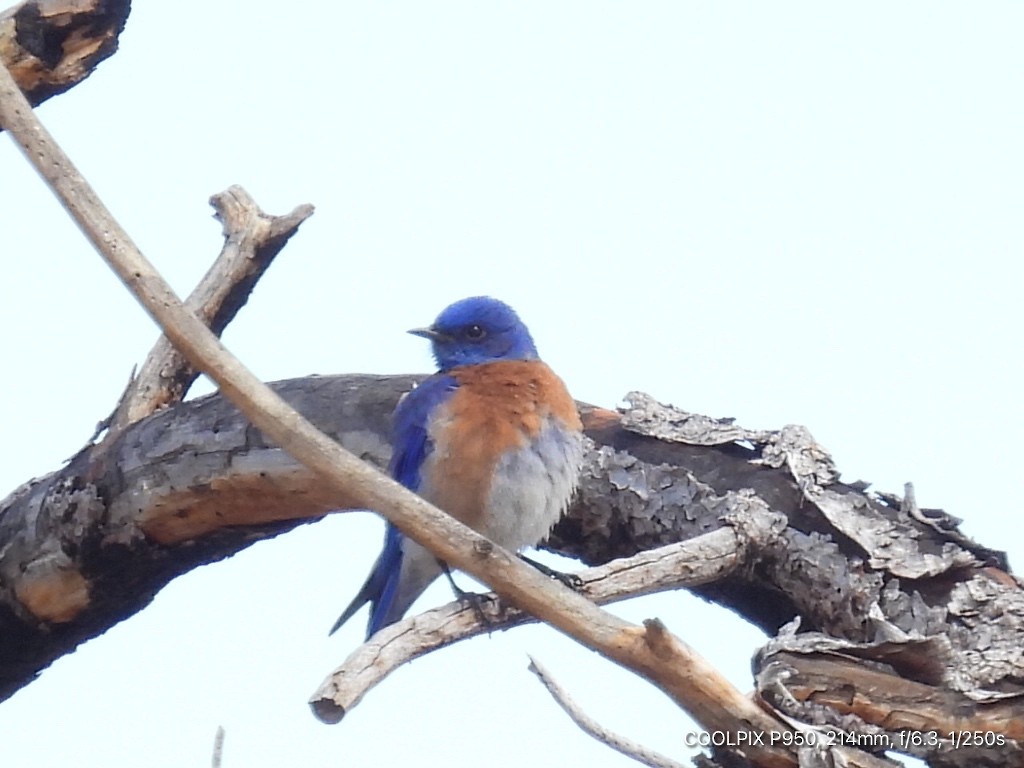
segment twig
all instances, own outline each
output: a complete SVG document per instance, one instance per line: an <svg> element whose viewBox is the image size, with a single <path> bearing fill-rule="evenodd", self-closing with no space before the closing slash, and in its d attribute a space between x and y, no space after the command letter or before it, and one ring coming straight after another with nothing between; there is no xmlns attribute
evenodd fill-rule
<svg viewBox="0 0 1024 768"><path fill-rule="evenodd" d="M402 620L376 634L370 641L359 646L321 684L309 701L314 713L325 722L336 723L355 707L367 693L403 664L428 653L478 635L511 628L536 621L534 617L502 601L492 593L479 602L486 621L481 621L479 612L459 601ZM747 551L762 551L785 524L783 516L751 511L746 519L733 518L728 526L689 540L651 550L576 573L583 584L580 593L598 605L682 587L690 588L719 581L743 566Z"/></svg>
<svg viewBox="0 0 1024 768"><path fill-rule="evenodd" d="M904 496L900 506L900 512L909 515L912 519L925 524L932 524L922 513L917 503L915 489L912 482L906 482L904 485Z"/></svg>
<svg viewBox="0 0 1024 768"><path fill-rule="evenodd" d="M211 764L213 768L221 768L222 762L225 731L222 726L218 726L215 736L212 758Z"/></svg>
<svg viewBox="0 0 1024 768"><path fill-rule="evenodd" d="M270 216L263 212L252 198L241 186L236 185L210 198L210 202L223 224L225 243L218 257L184 304L219 336L246 302L253 288L291 237L314 210L312 204L301 205L285 216ZM108 445L122 429L162 408L182 400L199 373L169 341L166 336L161 336L111 415L104 444Z"/></svg>
<svg viewBox="0 0 1024 768"><path fill-rule="evenodd" d="M79 450L79 453L89 450L96 441L105 431L109 430L117 414L119 406L129 395L134 388L138 369L138 365L133 365L127 381L120 397L114 411L109 414L97 423L92 434L83 448Z"/></svg>
<svg viewBox="0 0 1024 768"><path fill-rule="evenodd" d="M584 712L541 663L531 656L528 670L534 673L559 705L584 732L615 750L651 768L684 768L683 764L676 761L620 735L608 730Z"/></svg>
<svg viewBox="0 0 1024 768"><path fill-rule="evenodd" d="M384 515L402 531L452 565L488 584L511 602L657 685L707 729L731 732L784 730L788 727L759 709L679 640L668 635L660 624L647 622L643 628L606 613L586 599L546 577L358 459L321 433L250 372L180 300L147 260L38 120L5 68L0 73L0 120L105 260L191 363L215 381L222 392L267 437L323 478L338 495L338 505L374 509ZM797 766L793 752L773 746L750 750L766 768Z"/></svg>

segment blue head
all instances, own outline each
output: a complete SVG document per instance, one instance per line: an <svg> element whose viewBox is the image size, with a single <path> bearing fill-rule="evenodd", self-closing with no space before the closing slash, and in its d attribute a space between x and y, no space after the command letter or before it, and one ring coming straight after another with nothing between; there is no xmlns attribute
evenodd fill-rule
<svg viewBox="0 0 1024 768"><path fill-rule="evenodd" d="M441 372L455 367L504 360L530 360L538 357L531 335L514 310L505 303L489 297L470 297L448 306L429 327L412 329L410 333L430 339L434 356Z"/></svg>

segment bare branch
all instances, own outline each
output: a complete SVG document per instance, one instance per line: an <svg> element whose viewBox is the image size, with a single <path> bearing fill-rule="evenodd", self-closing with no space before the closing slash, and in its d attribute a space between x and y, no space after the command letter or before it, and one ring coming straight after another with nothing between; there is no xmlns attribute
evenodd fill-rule
<svg viewBox="0 0 1024 768"><path fill-rule="evenodd" d="M752 550L762 552L785 525L784 518L762 509L751 509L748 500L736 496L726 527L687 541L648 551L577 573L582 583L579 593L595 603L602 605L641 595L683 587L694 587L719 580L744 566L745 555ZM481 603L484 621L476 610L462 602L455 602L400 621L382 630L352 652L342 665L324 680L309 701L314 712L324 722L337 723L356 706L369 691L400 666L418 657L468 638L533 622L537 619L503 602L493 593L485 596ZM743 716L743 711L736 711L736 718Z"/></svg>
<svg viewBox="0 0 1024 768"><path fill-rule="evenodd" d="M222 726L218 726L215 736L214 744L211 763L212 768L221 768L223 753L223 747L225 735L225 731Z"/></svg>
<svg viewBox="0 0 1024 768"><path fill-rule="evenodd" d="M585 713L553 677L547 669L531 655L529 670L534 673L559 705L584 732L615 750L651 768L685 768L682 764L607 729Z"/></svg>
<svg viewBox="0 0 1024 768"><path fill-rule="evenodd" d="M64 92L88 77L99 64L117 50L118 38L124 27L130 10L130 0L27 0L0 13L0 66L6 66L31 103L37 105L54 95Z"/></svg>
<svg viewBox="0 0 1024 768"><path fill-rule="evenodd" d="M223 225L225 244L220 254L185 303L218 337L246 302L253 288L300 225L313 213L313 205L301 205L284 217L265 214L242 187L236 185L211 197L210 201ZM123 429L162 408L182 400L199 373L165 337L161 336L118 404L110 419L106 445Z"/></svg>

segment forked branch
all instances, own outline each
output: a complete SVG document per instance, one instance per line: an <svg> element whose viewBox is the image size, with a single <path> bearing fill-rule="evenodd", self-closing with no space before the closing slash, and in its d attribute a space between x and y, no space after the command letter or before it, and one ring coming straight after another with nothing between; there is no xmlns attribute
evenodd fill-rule
<svg viewBox="0 0 1024 768"><path fill-rule="evenodd" d="M254 286L301 224L313 213L313 205L303 204L284 216L272 216L263 212L249 194L239 185L211 197L210 202L223 226L225 242L220 254L185 302L185 306L207 325L214 334L219 336L247 301ZM167 406L181 401L200 372L165 337L161 335L105 425L108 429L104 444L109 445L126 427Z"/></svg>

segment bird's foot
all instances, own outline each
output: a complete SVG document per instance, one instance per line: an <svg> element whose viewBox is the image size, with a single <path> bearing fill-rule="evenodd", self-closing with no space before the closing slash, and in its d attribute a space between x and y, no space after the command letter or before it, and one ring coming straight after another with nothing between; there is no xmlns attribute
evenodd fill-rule
<svg viewBox="0 0 1024 768"><path fill-rule="evenodd" d="M485 599L489 599L488 595L464 590L455 582L450 569L447 564L442 561L441 563L443 571L456 598L460 602L466 603L473 609L480 624L489 629L495 623L491 621L484 612L482 607Z"/></svg>
<svg viewBox="0 0 1024 768"><path fill-rule="evenodd" d="M490 632L495 623L486 615L483 609L483 604L490 601L489 595L481 593L462 591L458 599L463 602L467 603L473 610L479 623L486 628Z"/></svg>
<svg viewBox="0 0 1024 768"><path fill-rule="evenodd" d="M522 554L518 554L519 558L532 566L545 575L558 581L567 587L576 591L580 591L585 586L583 581L577 574L562 572L551 568Z"/></svg>

